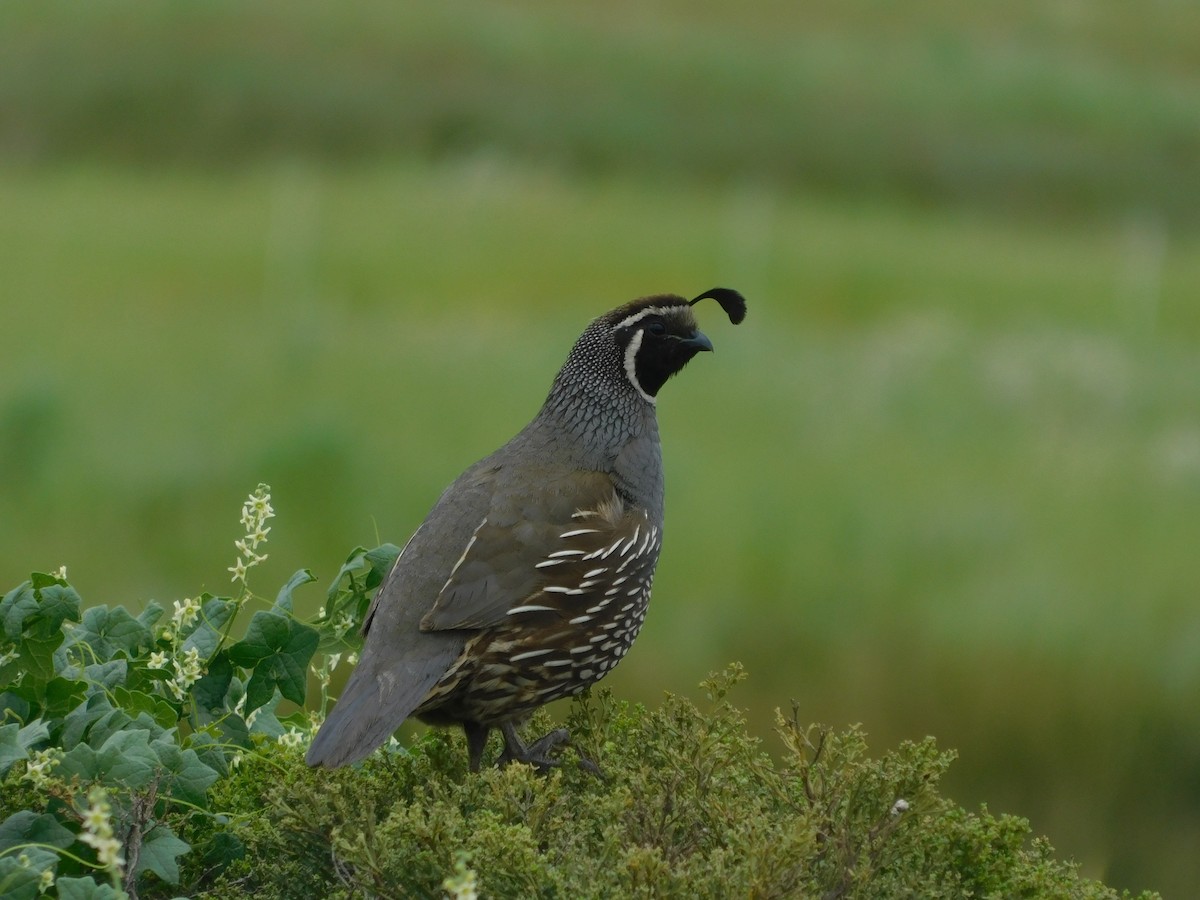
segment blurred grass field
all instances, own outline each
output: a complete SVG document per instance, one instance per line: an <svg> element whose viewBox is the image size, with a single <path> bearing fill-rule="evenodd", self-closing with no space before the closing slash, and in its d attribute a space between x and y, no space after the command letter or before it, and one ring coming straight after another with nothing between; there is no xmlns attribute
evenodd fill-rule
<svg viewBox="0 0 1200 900"><path fill-rule="evenodd" d="M534 413L571 342L590 318L635 295L732 285L749 297L750 317L737 330L702 312L717 349L665 390L660 410L668 479L668 534L646 630L609 682L618 695L652 702L736 658L752 675L740 698L768 743L772 708L796 698L809 719L863 723L877 747L930 733L962 753L948 787L956 799L1026 816L1093 877L1182 897L1200 881L1200 561L1198 557L1200 326L1200 8L1186 3L929 5L901 16L892 4L612 4L588 10L539 3L406 8L262 3L146 6L7 3L0 11L0 332L0 570L7 584L64 562L86 601L132 605L225 589L241 498L261 480L271 483L279 516L255 587L268 595L300 566L328 581L353 545L403 541L459 470L505 440Z"/></svg>

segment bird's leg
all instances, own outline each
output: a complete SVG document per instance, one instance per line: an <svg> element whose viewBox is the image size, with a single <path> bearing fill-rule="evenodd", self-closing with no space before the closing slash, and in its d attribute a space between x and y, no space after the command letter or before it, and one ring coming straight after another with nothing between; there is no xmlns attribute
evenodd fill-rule
<svg viewBox="0 0 1200 900"><path fill-rule="evenodd" d="M469 759L469 771L474 772L480 772L482 756L486 746L491 727L474 721L464 721L462 724L467 740Z"/></svg>
<svg viewBox="0 0 1200 900"><path fill-rule="evenodd" d="M524 762L530 764L543 771L560 764L559 760L550 757L549 752L559 745L569 743L569 732L563 728L556 729L530 745L525 745L517 734L515 724L509 720L500 726L504 737L505 748L498 761L498 765L504 766L512 762Z"/></svg>
<svg viewBox="0 0 1200 900"><path fill-rule="evenodd" d="M505 748L498 761L498 766L504 766L512 762L524 762L532 765L542 772L561 764L561 761L550 756L550 752L561 745L570 745L570 734L566 728L557 728L527 746L522 742L516 732L515 724L509 720L500 726L504 737ZM583 754L579 753L581 767L599 777L603 776L598 766L590 759Z"/></svg>

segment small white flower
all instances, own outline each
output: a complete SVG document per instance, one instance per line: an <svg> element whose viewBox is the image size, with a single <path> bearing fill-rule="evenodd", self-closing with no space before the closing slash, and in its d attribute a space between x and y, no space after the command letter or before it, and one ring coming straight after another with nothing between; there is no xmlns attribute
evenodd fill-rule
<svg viewBox="0 0 1200 900"><path fill-rule="evenodd" d="M58 568L58 569L51 573L51 576L61 581L67 581L67 568L65 564Z"/></svg>
<svg viewBox="0 0 1200 900"><path fill-rule="evenodd" d="M54 747L34 752L26 762L26 770L23 779L31 782L36 787L44 787L50 780L50 771L59 763L59 753Z"/></svg>
<svg viewBox="0 0 1200 900"><path fill-rule="evenodd" d="M14 646L13 648L0 655L0 667L2 667L17 659L19 654Z"/></svg>
<svg viewBox="0 0 1200 900"><path fill-rule="evenodd" d="M167 667L168 661L167 653L161 651L157 651L150 654L148 661L148 667L155 669L163 669Z"/></svg>
<svg viewBox="0 0 1200 900"><path fill-rule="evenodd" d="M197 648L193 647L188 649L173 660L175 676L166 684L177 700L183 701L187 691L203 674L203 668L200 662L200 656Z"/></svg>
<svg viewBox="0 0 1200 900"><path fill-rule="evenodd" d="M455 866L455 873L443 880L442 886L451 900L478 900L477 877L474 870L467 867L465 858L460 857Z"/></svg>
<svg viewBox="0 0 1200 900"><path fill-rule="evenodd" d="M89 808L82 815L84 830L80 840L96 849L98 860L103 867L119 872L123 869L124 861L120 854L121 844L113 835L111 820L111 806L107 801L106 790L96 785L88 793Z"/></svg>
<svg viewBox="0 0 1200 900"><path fill-rule="evenodd" d="M240 557L236 562L234 566L227 569L233 574L231 581L245 581L247 570L247 566Z"/></svg>
<svg viewBox="0 0 1200 900"><path fill-rule="evenodd" d="M42 870L39 881L39 892L44 893L54 886L55 880L55 876L54 871L50 869Z"/></svg>
<svg viewBox="0 0 1200 900"><path fill-rule="evenodd" d="M327 670L331 672L335 670L340 661L342 653L330 654L327 658Z"/></svg>
<svg viewBox="0 0 1200 900"><path fill-rule="evenodd" d="M200 600L187 598L182 601L174 601L174 610L172 621L176 630L187 628L194 622L202 610Z"/></svg>
<svg viewBox="0 0 1200 900"><path fill-rule="evenodd" d="M288 748L296 748L301 746L303 742L303 734L297 728L291 727L286 732L279 736L278 742Z"/></svg>

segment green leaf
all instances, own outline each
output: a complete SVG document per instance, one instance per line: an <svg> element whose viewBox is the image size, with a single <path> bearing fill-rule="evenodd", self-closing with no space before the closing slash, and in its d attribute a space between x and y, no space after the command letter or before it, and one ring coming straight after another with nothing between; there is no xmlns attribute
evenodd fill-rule
<svg viewBox="0 0 1200 900"><path fill-rule="evenodd" d="M287 699L303 704L305 695L308 664L316 650L319 640L318 632L292 618L261 610L253 616L244 638L229 649L230 660L240 666L254 670L247 687L245 712L249 713L269 701L276 689Z"/></svg>
<svg viewBox="0 0 1200 900"><path fill-rule="evenodd" d="M383 583L403 548L391 543L385 543L365 553L370 570L364 586L369 590L373 590Z"/></svg>
<svg viewBox="0 0 1200 900"><path fill-rule="evenodd" d="M165 777L161 787L161 792L186 801L198 807L206 807L206 790L219 777L219 773L201 761L195 750L180 748L173 735L160 737L151 743L151 748L156 754Z"/></svg>
<svg viewBox="0 0 1200 900"><path fill-rule="evenodd" d="M146 834L143 840L134 875L138 875L146 871L151 871L168 884L177 884L179 880L179 870L177 858L191 850L190 845L176 837L169 827L163 824L159 824Z"/></svg>
<svg viewBox="0 0 1200 900"><path fill-rule="evenodd" d="M111 608L101 606L88 608L83 614L81 624L71 631L71 646L82 644L91 648L92 656L84 658L84 662L104 662L112 659L116 652L122 651L130 658L135 657L140 649L153 645L153 637L148 626L132 616L122 607Z"/></svg>
<svg viewBox="0 0 1200 900"><path fill-rule="evenodd" d="M129 789L136 789L147 786L154 778L159 765L159 757L149 745L150 732L138 729L117 732L107 739L98 753L98 760L104 780Z"/></svg>
<svg viewBox="0 0 1200 900"><path fill-rule="evenodd" d="M24 670L30 683L41 689L56 673L54 660L55 652L63 642L64 636L60 631L47 637L22 637L17 644L18 653L17 666Z"/></svg>
<svg viewBox="0 0 1200 900"><path fill-rule="evenodd" d="M210 659L217 650L222 639L221 634L222 630L237 610L239 604L231 598L215 597L204 593L200 598L202 605L200 615L190 634L186 638L182 645L183 652L195 647L203 661Z"/></svg>
<svg viewBox="0 0 1200 900"><path fill-rule="evenodd" d="M303 569L295 572L279 592L274 604L274 609L283 611L290 615L294 610L292 595L296 588L308 583L315 582L316 578L310 570Z"/></svg>
<svg viewBox="0 0 1200 900"><path fill-rule="evenodd" d="M25 619L38 613L38 602L34 592L32 582L26 581L6 594L0 602L0 623L8 640L15 643L23 635Z"/></svg>
<svg viewBox="0 0 1200 900"><path fill-rule="evenodd" d="M230 771L227 759L233 753L230 743L247 748L251 747L246 726L241 717L231 713L226 716L222 722L214 723L221 732L219 740L206 732L197 732L190 735L187 741L189 750L194 750L199 761L222 777L228 776ZM234 738L232 724L237 723L240 732Z"/></svg>
<svg viewBox="0 0 1200 900"><path fill-rule="evenodd" d="M84 674L89 683L111 689L125 683L127 676L128 664L125 659L117 659L86 666L84 670Z"/></svg>
<svg viewBox="0 0 1200 900"><path fill-rule="evenodd" d="M56 773L68 779L76 774L84 782L97 780L132 790L145 787L153 780L160 766L159 757L149 744L150 732L142 729L121 730L111 734L98 751L84 743L78 744L62 758Z"/></svg>
<svg viewBox="0 0 1200 900"><path fill-rule="evenodd" d="M50 578L34 573L33 578L34 593L38 600L37 618L35 631L37 636L44 638L59 632L64 621L79 622L81 599L73 587L59 583L56 578L45 584L40 583L42 578ZM30 622L25 622L26 629L30 628Z"/></svg>
<svg viewBox="0 0 1200 900"><path fill-rule="evenodd" d="M51 848L56 847L64 851L76 841L76 834L63 827L58 819L46 812L40 815L30 810L23 810L13 814L0 823L0 853L25 844L42 844L41 848L24 846L19 852L29 858L29 868L40 876L42 871L58 865L59 857ZM0 896L10 896L1 887ZM0 874L0 884L5 879Z"/></svg>
<svg viewBox="0 0 1200 900"><path fill-rule="evenodd" d="M19 724L28 719L32 708L28 699L17 690L0 691L0 722L9 719Z"/></svg>
<svg viewBox="0 0 1200 900"><path fill-rule="evenodd" d="M271 738L277 738L284 734L284 728L275 713L282 698L277 690L268 702L258 708L252 724L248 727L251 734L261 734Z"/></svg>
<svg viewBox="0 0 1200 900"><path fill-rule="evenodd" d="M137 621L152 633L156 624L161 617L164 611L163 607L155 601L151 600L147 604L143 610L137 617Z"/></svg>
<svg viewBox="0 0 1200 900"><path fill-rule="evenodd" d="M7 774L8 769L16 762L28 758L28 752L19 742L20 725L13 723L0 726L0 778Z"/></svg>
<svg viewBox="0 0 1200 900"><path fill-rule="evenodd" d="M118 900L127 896L123 892L119 892L108 884L99 884L89 877L68 877L58 879L55 884L58 894L59 900Z"/></svg>
<svg viewBox="0 0 1200 900"><path fill-rule="evenodd" d="M349 577L350 585L347 589L353 593L371 591L382 582L401 551L395 544L386 543L370 551L361 547L355 548L335 576L327 594L327 605L331 611L338 598L343 578ZM356 582L354 576L360 574L364 576L361 585Z"/></svg>
<svg viewBox="0 0 1200 900"><path fill-rule="evenodd" d="M49 730L45 722L39 719L23 727L16 724L0 725L0 779L4 776L14 763L28 758L30 746L48 738Z"/></svg>
<svg viewBox="0 0 1200 900"><path fill-rule="evenodd" d="M70 750L77 744L84 740L86 734L94 722L113 708L107 696L102 693L97 693L89 696L64 717L62 730L59 740L60 746L65 750Z"/></svg>
<svg viewBox="0 0 1200 900"><path fill-rule="evenodd" d="M133 728L134 722L134 717L122 709L112 708L96 720L88 731L87 742L95 748L99 748L111 737L119 731Z"/></svg>
<svg viewBox="0 0 1200 900"><path fill-rule="evenodd" d="M42 698L42 708L41 715L48 719L59 719L64 717L80 703L87 694L88 686L86 682L67 678L59 676L51 679L45 686Z"/></svg>
<svg viewBox="0 0 1200 900"><path fill-rule="evenodd" d="M191 693L198 707L216 715L224 711L226 704L226 699L233 676L233 667L226 651L221 651L208 665L206 673L192 686Z"/></svg>
<svg viewBox="0 0 1200 900"><path fill-rule="evenodd" d="M172 729L178 725L179 717L175 707L158 695L128 689L121 686L117 686L112 689L112 697L121 709L132 715L143 712L150 716L154 721L164 729Z"/></svg>
<svg viewBox="0 0 1200 900"><path fill-rule="evenodd" d="M33 900L40 894L40 871L30 866L26 867L20 865L14 856L0 857L0 896L8 900ZM60 893L60 897L65 896Z"/></svg>
<svg viewBox="0 0 1200 900"><path fill-rule="evenodd" d="M10 816L0 824L0 853L9 848L20 844L31 843L39 843L62 849L69 847L76 839L76 835L62 825L54 815L47 813L38 814L28 810L23 810Z"/></svg>

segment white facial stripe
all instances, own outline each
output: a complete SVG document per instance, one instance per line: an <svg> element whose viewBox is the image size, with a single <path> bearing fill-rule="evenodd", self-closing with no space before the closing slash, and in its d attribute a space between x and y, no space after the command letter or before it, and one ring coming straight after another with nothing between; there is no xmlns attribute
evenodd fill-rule
<svg viewBox="0 0 1200 900"><path fill-rule="evenodd" d="M656 404L655 398L645 392L638 381L636 373L636 356L642 342L644 332L639 329L632 336L626 348L624 359L624 368L630 382L642 397L651 404ZM651 311L647 310L625 321L637 320L636 319Z"/></svg>
<svg viewBox="0 0 1200 900"><path fill-rule="evenodd" d="M634 314L626 318L614 326L614 331L628 327L636 323L647 316L654 315L666 316L671 315L681 307L659 307L655 306L645 308Z"/></svg>

